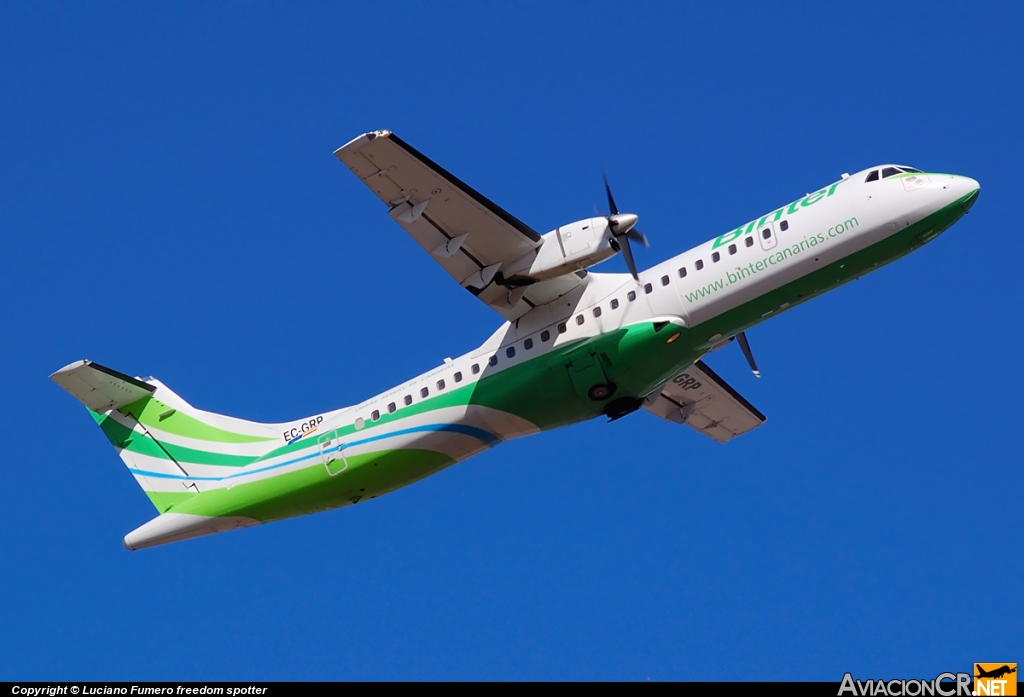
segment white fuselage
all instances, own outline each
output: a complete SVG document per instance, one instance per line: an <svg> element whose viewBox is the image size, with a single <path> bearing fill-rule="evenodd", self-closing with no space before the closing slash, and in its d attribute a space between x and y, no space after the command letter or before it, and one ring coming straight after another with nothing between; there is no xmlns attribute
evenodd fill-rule
<svg viewBox="0 0 1024 697"><path fill-rule="evenodd" d="M360 404L326 415L329 423L370 423L376 413L403 409L441 389L459 387L562 346L637 323L664 320L697 332L704 323L775 289L858 252L944 208L979 187L976 181L963 176L928 174L864 182L866 170L835 183L736 229L640 272L638 281L624 273L590 273L587 285L512 322L507 322L478 348ZM471 419L505 439L538 431L531 423L507 414L476 414ZM459 407L446 410L445 418L453 424L469 417L470 409ZM717 332L700 338L706 351L729 337ZM759 321L788 308L786 304L764 313ZM461 459L480 449L472 448L472 452L451 453ZM432 411L427 420L435 422L440 414Z"/></svg>

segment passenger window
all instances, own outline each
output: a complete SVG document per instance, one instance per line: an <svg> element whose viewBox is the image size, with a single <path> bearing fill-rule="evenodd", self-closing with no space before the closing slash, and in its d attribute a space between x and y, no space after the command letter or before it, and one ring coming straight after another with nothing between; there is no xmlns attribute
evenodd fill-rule
<svg viewBox="0 0 1024 697"><path fill-rule="evenodd" d="M610 302L610 306L612 310L617 309L619 306L619 301L616 299L612 299Z"/></svg>
<svg viewBox="0 0 1024 697"><path fill-rule="evenodd" d="M602 312L602 308L598 306L593 309L593 314L595 318L597 318L601 316Z"/></svg>
<svg viewBox="0 0 1024 697"><path fill-rule="evenodd" d="M542 342L547 342L550 338L550 332L547 330L543 330L540 336Z"/></svg>
<svg viewBox="0 0 1024 697"><path fill-rule="evenodd" d="M444 390L446 385L445 381L443 379L439 380L438 380L436 384L436 388L440 391Z"/></svg>
<svg viewBox="0 0 1024 697"><path fill-rule="evenodd" d="M698 271L703 269L704 265L704 264L703 260L697 260L695 263L695 267Z"/></svg>
<svg viewBox="0 0 1024 697"><path fill-rule="evenodd" d="M887 167L882 170L881 178L887 178L893 176L900 173L898 169L894 167Z"/></svg>
<svg viewBox="0 0 1024 697"><path fill-rule="evenodd" d="M395 403L391 402L390 404L389 402L387 409L389 414L394 414L397 408Z"/></svg>
<svg viewBox="0 0 1024 697"><path fill-rule="evenodd" d="M531 350L533 346L533 339L531 338L527 338L524 342L524 349L527 350Z"/></svg>
<svg viewBox="0 0 1024 697"><path fill-rule="evenodd" d="M780 231L784 231L788 230L789 226L789 224L788 220L784 220L780 222Z"/></svg>
<svg viewBox="0 0 1024 697"><path fill-rule="evenodd" d="M765 228L762 232L762 237L767 240L771 238L771 228Z"/></svg>
<svg viewBox="0 0 1024 697"><path fill-rule="evenodd" d="M375 422L379 420L380 416L380 411L378 410L374 410L371 414L371 420Z"/></svg>
<svg viewBox="0 0 1024 697"><path fill-rule="evenodd" d="M566 332L567 328L565 323L560 323L557 327L557 332L561 334Z"/></svg>
<svg viewBox="0 0 1024 697"><path fill-rule="evenodd" d="M511 346L506 349L506 354L508 358L513 358L515 355L515 346Z"/></svg>
<svg viewBox="0 0 1024 697"><path fill-rule="evenodd" d="M471 368L471 371L474 375L479 373L480 369L478 364L473 364Z"/></svg>
<svg viewBox="0 0 1024 697"><path fill-rule="evenodd" d="M737 252L737 248L735 244L730 244L728 248L729 254L734 256Z"/></svg>
<svg viewBox="0 0 1024 697"><path fill-rule="evenodd" d="M354 425L356 430L359 430L363 428L365 424L363 417L359 417L355 420Z"/></svg>
<svg viewBox="0 0 1024 697"><path fill-rule="evenodd" d="M652 284L648 283L644 285L644 290L646 294L650 294L653 290L653 288Z"/></svg>
<svg viewBox="0 0 1024 697"><path fill-rule="evenodd" d="M865 182L877 181L879 178L878 174L878 170L873 170L866 176Z"/></svg>
<svg viewBox="0 0 1024 697"><path fill-rule="evenodd" d="M661 285L665 286L669 285L669 275L665 275L661 277Z"/></svg>
<svg viewBox="0 0 1024 697"><path fill-rule="evenodd" d="M749 247L753 246L754 242L752 237L747 237L745 241L745 246Z"/></svg>
<svg viewBox="0 0 1024 697"><path fill-rule="evenodd" d="M461 372L458 371L454 373L454 381L457 383L461 382L463 378L463 376Z"/></svg>
<svg viewBox="0 0 1024 697"><path fill-rule="evenodd" d="M678 269L678 275L681 279L682 278L686 277L687 273L686 267L682 267Z"/></svg>
<svg viewBox="0 0 1024 697"><path fill-rule="evenodd" d="M631 302L635 301L636 297L636 292L634 291L629 291L627 295L627 299Z"/></svg>
<svg viewBox="0 0 1024 697"><path fill-rule="evenodd" d="M712 256L712 260L715 264L716 263L720 261L720 253L718 252L713 252Z"/></svg>
<svg viewBox="0 0 1024 697"><path fill-rule="evenodd" d="M413 400L412 399L411 395L406 395L403 400L405 405L411 405Z"/></svg>
<svg viewBox="0 0 1024 697"><path fill-rule="evenodd" d="M429 396L429 392L428 388L425 387L420 390L421 398L425 398Z"/></svg>
<svg viewBox="0 0 1024 697"><path fill-rule="evenodd" d="M488 363L489 366L496 366L498 361L497 356L496 354L490 357Z"/></svg>
<svg viewBox="0 0 1024 697"><path fill-rule="evenodd" d="M576 324L579 325L583 325L585 320L583 315L578 315L576 318Z"/></svg>

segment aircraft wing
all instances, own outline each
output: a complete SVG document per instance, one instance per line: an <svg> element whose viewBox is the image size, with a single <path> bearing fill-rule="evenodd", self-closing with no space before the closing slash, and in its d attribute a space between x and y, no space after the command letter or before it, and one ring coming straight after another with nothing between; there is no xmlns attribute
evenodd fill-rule
<svg viewBox="0 0 1024 697"><path fill-rule="evenodd" d="M665 384L660 392L653 393L645 401L643 408L659 417L672 422L686 425L722 443L751 430L764 422L767 418L700 360Z"/></svg>
<svg viewBox="0 0 1024 697"><path fill-rule="evenodd" d="M333 153L389 207L389 215L460 284L509 320L514 320L536 306L546 304L586 283L586 273L568 275L527 286L506 286L502 269L536 251L543 242L538 233L420 153L388 130L362 134Z"/></svg>

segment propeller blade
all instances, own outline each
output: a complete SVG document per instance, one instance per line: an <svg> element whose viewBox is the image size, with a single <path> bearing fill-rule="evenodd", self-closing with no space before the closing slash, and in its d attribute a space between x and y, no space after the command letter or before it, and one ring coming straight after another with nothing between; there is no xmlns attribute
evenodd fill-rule
<svg viewBox="0 0 1024 697"><path fill-rule="evenodd" d="M747 339L745 333L746 332L740 332L737 337L744 355L756 378L760 378L761 376L759 369L758 369Z"/></svg>
<svg viewBox="0 0 1024 697"><path fill-rule="evenodd" d="M621 253L634 280L639 281L637 269L630 243L631 239L649 248L649 242L644 234L633 229L639 217L634 214L620 214L612 194L607 175L602 171L603 178L610 212L607 218L609 227L612 234L610 241L612 248Z"/></svg>
<svg viewBox="0 0 1024 697"><path fill-rule="evenodd" d="M614 215L618 214L618 210L614 200L606 174L602 172L609 206L610 214Z"/></svg>
<svg viewBox="0 0 1024 697"><path fill-rule="evenodd" d="M630 231L626 233L626 237L627 237L641 244L646 248L650 247L647 237L639 231L632 228Z"/></svg>
<svg viewBox="0 0 1024 697"><path fill-rule="evenodd" d="M635 281L639 280L636 266L631 249L628 235L624 235L619 238L620 242L621 250L622 255Z"/></svg>

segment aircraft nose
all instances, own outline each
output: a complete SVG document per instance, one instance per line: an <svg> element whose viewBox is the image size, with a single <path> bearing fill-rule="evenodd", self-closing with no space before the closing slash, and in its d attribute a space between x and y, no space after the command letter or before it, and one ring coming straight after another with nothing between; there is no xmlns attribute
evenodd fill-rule
<svg viewBox="0 0 1024 697"><path fill-rule="evenodd" d="M948 198L944 197L951 203L957 203L962 207L965 212L971 208L979 195L980 189L980 184L972 178L964 176L954 175L950 175L948 180L942 187L947 193Z"/></svg>
<svg viewBox="0 0 1024 697"><path fill-rule="evenodd" d="M965 193L957 200L966 213L974 204L977 199L980 192L980 184L972 178L968 177L960 177L959 188Z"/></svg>

